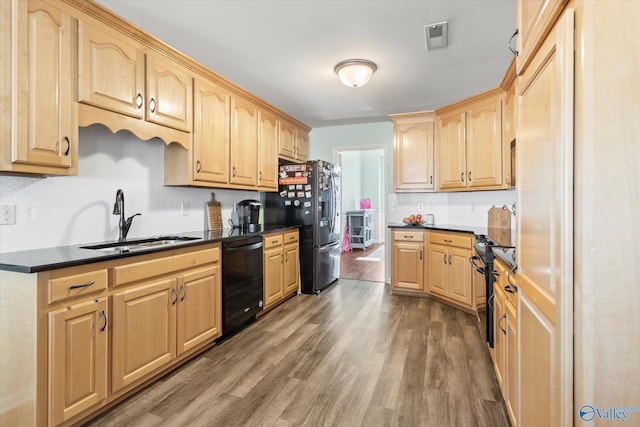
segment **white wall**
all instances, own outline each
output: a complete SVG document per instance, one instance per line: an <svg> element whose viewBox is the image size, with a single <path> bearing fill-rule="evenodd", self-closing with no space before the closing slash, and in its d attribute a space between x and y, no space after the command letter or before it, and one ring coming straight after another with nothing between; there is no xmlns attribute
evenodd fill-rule
<svg viewBox="0 0 640 427"><path fill-rule="evenodd" d="M0 204L16 204L16 225L0 225L0 252L5 252L118 239L118 217L112 214L117 189L123 189L125 196L125 213L128 217L139 211L143 215L135 218L128 237L135 237L192 231L206 229L205 203L210 199L210 193L214 192L222 208L223 226L227 224L234 202L247 198L260 198L257 192L163 186L163 143L157 139L141 141L127 131L113 134L103 126L96 125L86 128L80 128L79 159L79 176L37 178L6 176L0 175ZM189 202L189 216L182 216L181 210L181 202Z"/></svg>

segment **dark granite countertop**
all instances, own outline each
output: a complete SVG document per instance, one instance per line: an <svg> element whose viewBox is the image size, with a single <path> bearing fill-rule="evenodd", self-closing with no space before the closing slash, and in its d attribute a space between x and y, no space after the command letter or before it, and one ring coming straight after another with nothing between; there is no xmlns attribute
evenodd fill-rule
<svg viewBox="0 0 640 427"><path fill-rule="evenodd" d="M415 229L436 230L444 231L461 232L471 233L478 235L482 234L487 235L497 240L505 240L501 236L495 235L500 233L504 234L506 232L505 238L507 239L515 240L515 234L509 230L496 230L485 227L455 224L417 225L415 226L402 223L391 223L387 225L390 228Z"/></svg>
<svg viewBox="0 0 640 427"><path fill-rule="evenodd" d="M80 265L100 262L187 247L191 247L205 244L239 239L248 235L259 235L272 232L283 231L294 228L298 226L272 226L259 232L244 234L240 234L237 229L226 229L221 232L203 231L196 231L149 236L149 238L164 236L175 236L196 238L193 240L188 240L177 244L132 251L128 252L112 252L93 249L87 249L82 247L115 243L117 241L97 242L22 251L4 253L0 253L0 270L12 271L23 273L32 273ZM128 239L131 240L138 240L144 237Z"/></svg>

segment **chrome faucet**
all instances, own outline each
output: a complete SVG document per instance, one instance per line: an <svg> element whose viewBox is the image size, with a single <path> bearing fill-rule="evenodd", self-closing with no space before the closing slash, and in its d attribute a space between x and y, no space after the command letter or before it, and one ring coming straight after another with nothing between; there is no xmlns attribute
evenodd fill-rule
<svg viewBox="0 0 640 427"><path fill-rule="evenodd" d="M120 215L119 226L119 236L118 241L122 242L126 241L126 237L131 226L134 217L142 214L141 213L137 213L130 217L125 220L125 213L124 194L122 190L118 189L117 191L115 205L114 203L113 215Z"/></svg>

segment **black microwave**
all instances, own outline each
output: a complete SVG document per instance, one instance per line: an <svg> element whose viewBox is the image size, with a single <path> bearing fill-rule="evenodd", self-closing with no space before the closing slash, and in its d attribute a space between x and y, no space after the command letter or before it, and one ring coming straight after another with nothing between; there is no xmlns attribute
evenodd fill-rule
<svg viewBox="0 0 640 427"><path fill-rule="evenodd" d="M517 140L513 139L510 144L511 172L511 180L510 184L512 187L516 185L516 141Z"/></svg>

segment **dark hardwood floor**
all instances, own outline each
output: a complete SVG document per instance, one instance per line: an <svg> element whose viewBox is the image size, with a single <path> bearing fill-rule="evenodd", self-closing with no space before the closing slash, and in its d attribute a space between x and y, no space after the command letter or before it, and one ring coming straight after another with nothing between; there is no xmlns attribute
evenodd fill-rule
<svg viewBox="0 0 640 427"><path fill-rule="evenodd" d="M385 259L379 257L373 258L368 256L381 247L384 248L384 244L377 243L365 249L353 249L347 252L342 252L340 262L340 278L344 279L348 279L383 282L385 281Z"/></svg>
<svg viewBox="0 0 640 427"><path fill-rule="evenodd" d="M475 317L429 299L389 295L389 286L385 284L341 279L335 285L318 295L299 295L289 300L236 335L209 350L176 371L161 379L88 424L92 426L404 426L508 426L506 412L487 351L483 345Z"/></svg>

